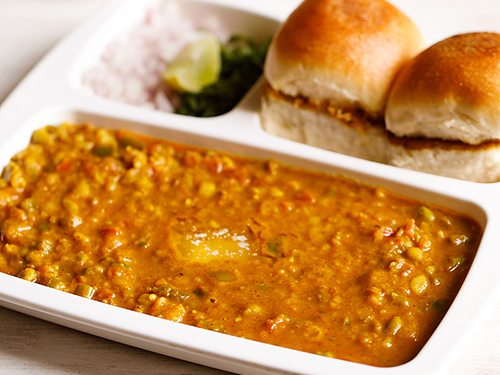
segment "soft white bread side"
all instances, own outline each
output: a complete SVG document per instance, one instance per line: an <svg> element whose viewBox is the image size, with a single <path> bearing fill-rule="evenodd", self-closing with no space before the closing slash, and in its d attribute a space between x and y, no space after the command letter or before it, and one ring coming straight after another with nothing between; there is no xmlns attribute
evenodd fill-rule
<svg viewBox="0 0 500 375"><path fill-rule="evenodd" d="M458 35L444 40L428 48L406 65L398 76L390 93L387 105L385 117L387 128L397 136L418 136L451 140L458 140L470 144L477 144L490 140L500 140L500 34L484 32Z"/></svg>
<svg viewBox="0 0 500 375"><path fill-rule="evenodd" d="M413 22L396 8L384 0L305 0L286 20L271 43L265 65L265 76L270 85L277 91L293 96L302 96L315 103L328 102L346 108L360 108L373 115L382 115L390 86L401 66L420 51L422 46L422 36Z"/></svg>
<svg viewBox="0 0 500 375"><path fill-rule="evenodd" d="M450 149L437 147L417 148L406 147L392 143L387 163L400 167L429 173L438 175L479 182L493 182L500 181L500 144L488 147L466 146L462 149Z"/></svg>
<svg viewBox="0 0 500 375"><path fill-rule="evenodd" d="M482 145L470 145L460 142L418 139L400 139L392 137L382 126L353 127L325 111L316 110L311 106L302 107L265 87L262 99L261 124L266 131L274 135L333 151L365 159L394 165L399 167L416 170L433 174L479 182L491 182L500 181L500 142L492 142Z"/></svg>
<svg viewBox="0 0 500 375"><path fill-rule="evenodd" d="M261 124L266 131L272 134L289 139L329 150L378 162L385 162L389 142L384 128L379 126L367 126L363 129L348 126L344 121L339 120L327 112L306 108L297 107L291 102L274 95L266 95L262 97Z"/></svg>
<svg viewBox="0 0 500 375"><path fill-rule="evenodd" d="M458 142L454 143L445 141L431 141L428 145L421 147L414 147L405 145L414 141L400 142L391 141L389 135L383 127L375 126L367 127L363 130L351 127L326 112L297 107L293 103L274 95L266 95L262 101L261 120L265 130L272 134L299 142L352 156L428 173L479 182L491 182L500 181L500 143L481 146L468 145Z"/></svg>

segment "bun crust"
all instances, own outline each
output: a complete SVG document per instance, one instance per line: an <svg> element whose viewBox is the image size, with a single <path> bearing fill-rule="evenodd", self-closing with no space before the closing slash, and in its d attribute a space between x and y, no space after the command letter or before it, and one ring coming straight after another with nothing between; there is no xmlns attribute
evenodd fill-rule
<svg viewBox="0 0 500 375"><path fill-rule="evenodd" d="M500 139L500 34L483 32L463 34L448 38L428 48L405 66L396 80L388 100L385 118L388 130L398 136L419 136L461 141L470 144L477 144L487 141Z"/></svg>
<svg viewBox="0 0 500 375"><path fill-rule="evenodd" d="M314 102L325 101L347 107L359 107L373 115L382 115L389 88L397 72L405 62L421 50L422 42L421 34L411 20L390 4L383 0L305 0L290 16L282 26L271 44L265 64L265 75L267 80L274 89L290 96L303 96Z"/></svg>

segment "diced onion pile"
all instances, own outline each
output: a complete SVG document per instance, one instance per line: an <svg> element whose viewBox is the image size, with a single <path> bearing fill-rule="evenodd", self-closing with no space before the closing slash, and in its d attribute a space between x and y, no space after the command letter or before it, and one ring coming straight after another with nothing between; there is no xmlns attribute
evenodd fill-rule
<svg viewBox="0 0 500 375"><path fill-rule="evenodd" d="M169 62L173 60L182 48L197 37L199 30L207 30L218 36L220 40L228 40L229 33L223 27L217 16L204 14L202 19L192 18L182 10L178 3L173 1L161 1L148 9L142 22L129 32L117 38L106 47L94 65L89 68L83 75L82 80L83 85L96 95L107 98L143 107L169 112L173 112L174 108L171 98L176 96L161 81L161 74Z"/></svg>

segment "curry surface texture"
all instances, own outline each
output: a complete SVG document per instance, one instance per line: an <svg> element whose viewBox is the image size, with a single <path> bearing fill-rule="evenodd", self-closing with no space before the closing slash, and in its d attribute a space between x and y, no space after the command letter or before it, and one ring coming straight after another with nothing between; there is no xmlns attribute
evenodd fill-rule
<svg viewBox="0 0 500 375"><path fill-rule="evenodd" d="M89 125L64 125L36 130L28 147L11 159L0 178L0 271L88 298L202 328L305 351L378 366L393 366L412 360L438 325L461 285L476 252L482 234L479 225L467 217L344 178L300 170L272 161L252 160L215 151L191 148L122 131L105 130Z"/></svg>

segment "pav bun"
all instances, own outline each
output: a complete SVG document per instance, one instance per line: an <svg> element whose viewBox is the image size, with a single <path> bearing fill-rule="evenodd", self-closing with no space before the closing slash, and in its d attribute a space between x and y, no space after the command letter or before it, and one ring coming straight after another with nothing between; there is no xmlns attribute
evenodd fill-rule
<svg viewBox="0 0 500 375"><path fill-rule="evenodd" d="M496 140L500 140L500 34L491 32L482 32L458 35L446 39L425 50L403 68L396 80L389 96L385 117L387 129L397 136L435 138L446 140L455 140L474 145Z"/></svg>
<svg viewBox="0 0 500 375"><path fill-rule="evenodd" d="M435 174L479 182L493 182L500 181L500 33L482 32L457 35L446 39L430 47L412 60L400 73L390 93L386 110L385 120L388 131L393 134L387 160L388 164Z"/></svg>
<svg viewBox="0 0 500 375"><path fill-rule="evenodd" d="M420 51L423 41L420 32L410 19L396 8L384 0L305 0L289 17L278 32L270 46L265 66L265 78L273 89L286 95L303 97L314 103L326 102L345 108L360 108L374 116L382 115L385 105L388 91L400 67Z"/></svg>

